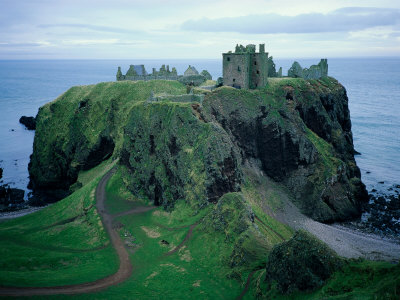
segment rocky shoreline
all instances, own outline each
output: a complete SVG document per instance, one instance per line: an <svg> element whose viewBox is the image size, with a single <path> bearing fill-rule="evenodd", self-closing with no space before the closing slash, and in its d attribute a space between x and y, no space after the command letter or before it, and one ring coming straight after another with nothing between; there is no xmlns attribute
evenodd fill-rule
<svg viewBox="0 0 400 300"><path fill-rule="evenodd" d="M360 218L356 220L341 223L341 225L349 228L367 233L377 234L384 237L400 241L399 237L400 233L400 184L395 184L385 190L377 191L376 189L372 189L369 193L369 202L364 204L363 208L363 212Z"/></svg>

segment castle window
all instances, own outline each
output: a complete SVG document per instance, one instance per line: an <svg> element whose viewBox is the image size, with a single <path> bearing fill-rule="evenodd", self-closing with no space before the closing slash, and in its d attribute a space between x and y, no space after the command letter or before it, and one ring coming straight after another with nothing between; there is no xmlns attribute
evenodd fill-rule
<svg viewBox="0 0 400 300"><path fill-rule="evenodd" d="M258 62L254 61L254 65L257 65L257 63Z"/></svg>
<svg viewBox="0 0 400 300"><path fill-rule="evenodd" d="M230 61L230 57L227 57L227 61Z"/></svg>
<svg viewBox="0 0 400 300"><path fill-rule="evenodd" d="M259 74L259 70L258 69L256 73Z"/></svg>
<svg viewBox="0 0 400 300"><path fill-rule="evenodd" d="M233 82L235 82L235 79L233 79Z"/></svg>
<svg viewBox="0 0 400 300"><path fill-rule="evenodd" d="M239 65L237 69L240 73L241 69L240 66Z"/></svg>

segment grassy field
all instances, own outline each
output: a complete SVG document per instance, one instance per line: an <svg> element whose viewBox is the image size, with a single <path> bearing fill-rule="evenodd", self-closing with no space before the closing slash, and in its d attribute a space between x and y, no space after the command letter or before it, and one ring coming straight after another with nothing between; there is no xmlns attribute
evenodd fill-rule
<svg viewBox="0 0 400 300"><path fill-rule="evenodd" d="M333 276L324 287L312 293L297 293L290 295L280 295L275 289L266 293L264 280L266 259L273 246L292 237L293 231L264 212L272 212L280 207L278 188L261 188L270 185L247 170L242 193L231 193L222 197L219 205L212 205L197 211L183 200L177 202L173 212L167 212L158 207L144 213L119 217L115 219L120 235L125 241L134 268L132 276L125 282L98 293L66 296L31 297L35 299L186 299L234 299L241 293L249 273L255 269L259 269L254 275L248 292L243 299L254 299L258 296L268 299L396 299L400 286L400 268L386 263L363 261L351 261L345 264L344 268ZM80 174L79 181L85 185L69 197L36 213L0 224L1 249L1 275L2 285L34 286L71 284L91 281L103 277L116 271L118 262L100 223L94 205L93 192L101 176L110 168L111 164L107 161L94 169ZM119 170L106 185L107 200L106 205L110 213L116 214L136 207L150 205L133 196L125 187ZM241 224L246 211L240 204L254 212L258 231L251 227L240 234L237 226ZM243 258L251 258L247 263L235 265L237 253ZM186 237L191 228L192 236L180 248L171 253ZM221 230L216 227L222 216L228 225Z"/></svg>
<svg viewBox="0 0 400 300"><path fill-rule="evenodd" d="M253 231L248 230L241 234L236 230L243 217L240 205L233 209L230 204L239 199L245 199L240 193L232 193L225 196L221 207L211 205L201 210L197 210L183 200L177 202L173 212L167 212L160 208L155 208L147 212L135 215L128 215L116 218L115 223L131 254L131 260L134 267L133 274L126 282L95 294L86 294L71 296L49 296L48 298L62 299L66 298L83 299L130 299L134 298L147 299L179 299L188 297L199 299L233 299L241 293L248 274L256 266L263 265L265 257L271 247L280 240L265 228L257 233L268 237L263 241L252 240ZM73 277L78 282L94 280L83 266L88 266L99 275L109 266L116 266L111 252L106 256L111 247L106 247L102 256L89 255L85 265L77 263L71 270L60 268L54 269L51 280L44 275L27 284L26 280L32 276L32 270L22 270L20 279L15 277L14 281L22 285L40 286L39 282L55 285L75 283ZM63 226L71 226L75 221L70 221L76 215L68 211L74 206L79 206L79 199L83 202L83 207L94 204L91 195L99 178L89 181L90 172L101 174L108 169L104 163L95 170L80 175L80 182L87 184L68 198L38 213L42 218L44 213L50 215L60 213L60 220L68 220ZM149 205L136 198L125 189L120 170L110 180L106 187L107 199L106 206L112 214L129 210L135 207ZM33 257L43 255L43 262L57 255L45 248L49 245L57 245L61 247L89 248L87 238L91 234L80 229L81 239L77 238L78 233L71 238L63 236L54 240L42 234L43 249L39 251L34 247L29 254L19 251L21 257ZM31 232L37 217L33 213L30 220L20 219L2 224L9 230L24 225ZM223 230L214 230L214 217L219 215L224 217L228 224ZM244 257L259 257L242 264L232 265L233 258L238 253ZM258 211L261 220L279 230L278 224ZM191 228L193 234L182 247L171 253L185 238ZM74 252L73 256L83 264L83 254ZM80 223L74 229L85 228L84 223ZM78 198L87 191L88 199ZM289 229L284 235L288 238L291 234ZM33 269L37 268L36 261L32 261ZM260 249L255 249L253 245L261 245ZM11 253L7 262L12 263ZM106 236L103 243L109 243ZM99 225L90 223L90 227ZM13 250L5 245L5 249ZM252 207L257 208L256 202ZM237 240L243 241L238 245Z"/></svg>
<svg viewBox="0 0 400 300"><path fill-rule="evenodd" d="M109 168L111 162L108 161L85 173L80 178L86 185L68 197L35 213L5 222L0 223L0 283L5 286L52 286L81 283L95 280L106 276L115 272L118 267L118 259L102 226L100 218L95 207L94 191L100 178Z"/></svg>

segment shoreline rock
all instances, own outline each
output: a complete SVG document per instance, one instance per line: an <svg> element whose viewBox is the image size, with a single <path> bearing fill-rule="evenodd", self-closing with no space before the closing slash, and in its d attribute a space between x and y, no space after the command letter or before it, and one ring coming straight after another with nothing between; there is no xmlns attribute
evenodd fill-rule
<svg viewBox="0 0 400 300"><path fill-rule="evenodd" d="M24 208L25 208L26 204L24 200L25 191L17 188L12 188L7 184L3 185L0 185L0 211L9 211L18 210Z"/></svg>
<svg viewBox="0 0 400 300"><path fill-rule="evenodd" d="M26 129L31 130L36 130L36 118L31 116L23 116L19 119L19 123L23 124L26 128Z"/></svg>
<svg viewBox="0 0 400 300"><path fill-rule="evenodd" d="M357 220L343 223L344 226L363 231L364 232L377 234L383 237L396 238L400 237L400 187L398 184L394 184L385 191L377 191L376 189L372 189L369 194L369 202L364 204L362 208L362 216Z"/></svg>

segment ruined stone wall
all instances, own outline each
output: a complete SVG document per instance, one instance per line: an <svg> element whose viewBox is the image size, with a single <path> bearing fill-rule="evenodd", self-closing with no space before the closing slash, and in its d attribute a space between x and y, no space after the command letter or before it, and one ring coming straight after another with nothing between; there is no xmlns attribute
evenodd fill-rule
<svg viewBox="0 0 400 300"><path fill-rule="evenodd" d="M328 75L328 66L327 59L321 59L321 61L317 64L319 65L313 65L309 67L311 68L302 68L299 63L295 61L292 66L288 71L288 76L291 77L298 77L306 79L319 79L323 77L327 77Z"/></svg>
<svg viewBox="0 0 400 300"><path fill-rule="evenodd" d="M267 85L268 77L268 53L253 53L255 54L251 54L251 61L250 68L251 72L250 79L250 88L253 89L266 86Z"/></svg>
<svg viewBox="0 0 400 300"><path fill-rule="evenodd" d="M130 80L134 81L145 80L143 81L152 80L178 80L178 79L183 76L171 75L151 75L141 76L138 75L134 76L124 76L124 78L120 80Z"/></svg>
<svg viewBox="0 0 400 300"><path fill-rule="evenodd" d="M250 77L250 59L251 61L250 53L242 53L238 54L234 53L223 53L223 81L224 85L228 86L232 86L239 87L243 89L247 89L251 87L249 85Z"/></svg>

